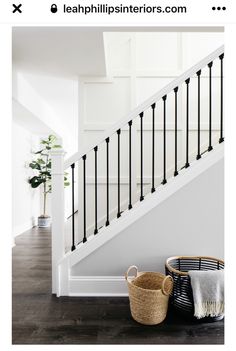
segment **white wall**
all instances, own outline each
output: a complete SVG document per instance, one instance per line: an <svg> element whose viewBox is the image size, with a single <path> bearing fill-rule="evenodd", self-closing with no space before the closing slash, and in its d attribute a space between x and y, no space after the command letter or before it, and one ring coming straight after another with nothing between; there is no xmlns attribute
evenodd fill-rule
<svg viewBox="0 0 236 351"><path fill-rule="evenodd" d="M63 141L63 146L65 149L68 157L77 151L78 147L78 81L71 78L67 78L55 77L43 74L39 74L36 70L34 73L20 70L15 65L13 72L13 98L39 119L56 135Z"/></svg>
<svg viewBox="0 0 236 351"><path fill-rule="evenodd" d="M32 175L32 171L26 166L32 158L31 150L35 150L38 145L38 136L36 136L21 126L14 122L13 121L12 128L12 223L13 237L29 229L37 223L37 216L40 215L40 202L38 189L32 189L28 183L28 178Z"/></svg>
<svg viewBox="0 0 236 351"><path fill-rule="evenodd" d="M46 75L41 73L24 70L19 69L17 65L14 65L13 72L13 120L30 132L42 137L47 137L50 133L57 136L66 153L66 158L73 154L78 150L78 79L57 77ZM71 213L71 187L65 189L65 213L66 219ZM34 201L34 206L43 206L43 197L38 194ZM47 213L51 215L51 197L49 193L47 201ZM22 197L17 197L23 194L23 192L14 194L17 203L22 201ZM15 232L22 233L25 229L20 228ZM13 145L13 155L18 154L15 150L15 145ZM40 194L40 188L35 191ZM18 216L17 211L14 215ZM75 206L77 209L77 201ZM20 181L18 185L20 188ZM23 134L22 139L25 137Z"/></svg>
<svg viewBox="0 0 236 351"><path fill-rule="evenodd" d="M72 268L71 273L72 276L123 276L125 272L130 265L137 265L140 270L148 270L163 271L165 260L169 257L175 255L205 255L220 258L224 258L224 164L223 158L206 171L179 190L144 216L125 229L125 230L102 246Z"/></svg>
<svg viewBox="0 0 236 351"><path fill-rule="evenodd" d="M132 33L109 32L104 34L108 76L104 78L94 77L80 77L79 96L80 103L79 114L79 146L90 146L104 131L145 100L197 62L223 44L224 33L190 33L186 32ZM105 199L106 191L106 149L104 144L99 146L98 159L98 210L99 226L104 225L106 212L106 203ZM163 156L163 135L162 131L163 105L161 100L156 106L155 153L156 157L155 168L155 183L159 185L162 179ZM186 88L184 83L179 89L178 116L178 151L179 169L185 164L185 142ZM144 181L146 186L144 193L150 192L152 150L151 127L151 110L144 113ZM194 76L191 80L190 91L190 161L196 158L197 150L197 80ZM111 218L116 217L117 205L117 136L113 135L110 139L110 202ZM208 111L209 107L208 90L208 72L206 68L202 71L201 86L201 138L202 150L207 149L208 137ZM128 126L122 128L121 141L121 195L122 209L127 208L128 186ZM174 93L168 96L167 105L167 165L168 175L173 174L174 162ZM90 152L87 156L87 208L93 211L87 211L88 234L93 233L94 219L94 153ZM220 113L219 104L220 83L219 78L219 62L213 64L213 112L212 116L213 128L213 143L219 138ZM134 130L133 141L136 137L135 151L132 156L135 157L135 188L133 187L133 201L139 198L140 168L140 122L138 117L134 122L132 128ZM83 212L81 207L78 221L83 224ZM82 204L82 192L78 203ZM82 161L78 164L82 169Z"/></svg>
<svg viewBox="0 0 236 351"><path fill-rule="evenodd" d="M49 134L43 134L43 135L32 133L32 131L23 127L17 122L19 119L14 115L20 111L15 109L13 111L12 136L12 175L13 173L12 182L12 223L13 237L18 235L38 224L37 223L37 217L42 214L43 206L43 196L42 187L32 189L28 183L28 178L33 176L35 172L28 168L29 163L34 157L32 152L37 151L40 147L39 141ZM65 189L65 218L71 215L71 188L70 186ZM48 215L51 215L51 194L47 194L47 207L46 211ZM71 183L71 178L69 173L68 178ZM77 208L77 201L75 204L75 208ZM75 190L77 186L75 183ZM21 115L23 112L21 109Z"/></svg>

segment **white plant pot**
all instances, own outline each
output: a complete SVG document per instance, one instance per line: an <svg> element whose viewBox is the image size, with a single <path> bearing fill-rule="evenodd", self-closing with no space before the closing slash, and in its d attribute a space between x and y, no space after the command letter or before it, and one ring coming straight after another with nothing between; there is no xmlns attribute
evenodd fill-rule
<svg viewBox="0 0 236 351"><path fill-rule="evenodd" d="M50 227L51 223L51 217L49 216L39 216L38 219L38 227L41 228L45 228Z"/></svg>

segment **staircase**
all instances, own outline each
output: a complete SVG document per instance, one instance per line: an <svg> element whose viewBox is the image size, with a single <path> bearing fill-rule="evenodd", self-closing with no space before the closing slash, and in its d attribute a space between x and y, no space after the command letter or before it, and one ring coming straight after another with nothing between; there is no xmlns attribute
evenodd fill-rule
<svg viewBox="0 0 236 351"><path fill-rule="evenodd" d="M175 196L184 197L183 190L189 186L189 194L196 194L196 198L200 190L206 189L202 195L202 209L211 199L211 195L217 193L217 183L214 183L214 171L221 175L223 152L223 77L224 47L220 47L212 53L155 94L110 129L90 147L64 161L64 151L60 149L52 152L52 290L57 296L70 295L125 295L126 291L123 277L118 275L111 276L95 274L97 266L101 263L104 257L109 258L109 266L116 256L115 264L119 265L119 261L125 260L129 265L129 260L125 259L135 245L128 244L128 233L124 241L124 232L138 232L145 222L147 217L151 217L149 231L158 224L155 220L171 198L174 202ZM63 180L65 171L70 172L71 176L71 197L72 221L70 250L66 252L65 238L64 207L64 195ZM145 116L151 112L151 184L145 185L144 179L144 163L145 155L143 134L144 130ZM99 151L105 147L106 181L103 200L106 204L106 211L105 218L100 218L98 200L98 159ZM128 148L127 152L128 174L128 189L126 202L121 202L121 164L123 155L122 148L122 131L126 127L128 134ZM184 159L178 159L178 124L179 120L178 109L180 89L185 91L184 111L185 128ZM75 183L78 172L79 176L79 186L82 190L83 200L78 210L82 212L83 222L81 227L83 236L80 242L76 241L75 220ZM207 71L203 81L207 79L208 89L207 144L202 139L202 118L201 109L202 97L201 90L203 77L202 70ZM117 204L116 219L113 211L110 207L110 175L111 165L116 162L117 180ZM190 151L190 143L189 122L192 109L197 111L197 126L196 153L194 157ZM167 138L167 111L170 106L169 101L173 103L174 119L174 145L171 151ZM94 208L87 207L87 189L86 185L88 168L94 177ZM156 147L157 137L155 131L156 119L160 112L162 116L161 137L162 143L161 156ZM213 65L219 65L219 94L215 94L213 87L212 69ZM213 137L213 105L219 105L218 118L219 134L217 138ZM145 252L152 252L152 246L156 239L142 236L140 244L147 248ZM172 253L176 254L177 247L183 254L185 237L172 244ZM137 150L133 125L139 123L139 147ZM94 213L93 234L87 222L88 214L92 210ZM166 238L158 234L159 240L159 245L167 245L171 242L172 238ZM196 79L196 95L193 99L191 93L191 82ZM167 158L170 151L173 155L173 165L167 168ZM162 170L161 181L156 173L156 165L161 163ZM194 213L193 218L191 212L186 215L192 222L200 215ZM139 196L134 190L137 181L139 175ZM134 165L136 157L140 160L139 169ZM111 148L111 140L115 143L117 149ZM95 293L92 288L96 281L97 288ZM121 254L122 250L127 251L124 258ZM199 238L205 241L204 235L199 234ZM134 240L140 240L139 234ZM179 200L179 207L184 204ZM142 246L135 246L138 251ZM104 270L106 274L106 267L103 261ZM150 255L150 261L155 257ZM169 203L169 209L173 206ZM92 271L87 267L93 267ZM208 206L212 207L210 201ZM187 201L191 201L191 197Z"/></svg>

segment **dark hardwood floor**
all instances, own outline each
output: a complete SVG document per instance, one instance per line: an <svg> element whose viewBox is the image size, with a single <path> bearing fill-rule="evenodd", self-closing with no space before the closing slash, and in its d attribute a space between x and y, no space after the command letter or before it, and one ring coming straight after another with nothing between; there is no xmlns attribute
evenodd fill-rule
<svg viewBox="0 0 236 351"><path fill-rule="evenodd" d="M50 231L35 228L17 237L16 245L13 249L13 290L12 301L13 307L12 344L19 344L224 344L224 321L209 323L197 323L188 321L170 311L165 321L158 326L143 326L137 323L131 318L128 299L107 297L99 298L92 297L88 298L66 297L57 298L51 295L51 267L50 262L51 256Z"/></svg>

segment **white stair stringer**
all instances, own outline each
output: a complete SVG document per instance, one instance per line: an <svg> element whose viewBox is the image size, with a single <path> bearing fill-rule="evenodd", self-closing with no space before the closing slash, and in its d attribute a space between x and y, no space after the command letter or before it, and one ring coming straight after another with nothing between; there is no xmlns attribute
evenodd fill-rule
<svg viewBox="0 0 236 351"><path fill-rule="evenodd" d="M59 291L58 296L109 296L107 295L123 296L127 295L127 290L124 277L120 276L71 276L71 268L76 265L111 240L117 236L136 221L169 198L179 190L191 182L218 162L223 159L224 153L224 148L223 144L219 144L214 147L213 151L204 153L201 159L196 161L192 162L189 168L180 170L179 175L168 179L168 184L157 186L156 192L146 195L144 201L134 204L132 210L126 210L119 219L112 220L109 226L101 229L97 235L91 235L85 244L82 243L78 245L75 251L67 253L58 265L58 275Z"/></svg>

